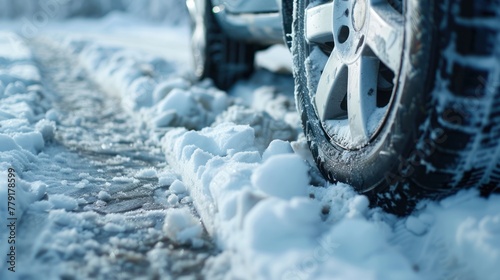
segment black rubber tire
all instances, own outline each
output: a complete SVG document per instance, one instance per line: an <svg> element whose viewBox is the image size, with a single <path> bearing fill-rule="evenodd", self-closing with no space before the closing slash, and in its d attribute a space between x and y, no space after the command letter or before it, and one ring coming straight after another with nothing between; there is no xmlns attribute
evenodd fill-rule
<svg viewBox="0 0 500 280"><path fill-rule="evenodd" d="M210 0L197 1L197 12L202 20L192 19L192 44L191 44L196 77L199 79L210 78L218 88L225 90L229 89L237 80L248 77L254 70L254 60L257 47L250 44L232 39L225 34L212 11L212 5ZM200 32L195 32L198 28Z"/></svg>
<svg viewBox="0 0 500 280"><path fill-rule="evenodd" d="M399 78L401 82L394 93L390 111L381 131L373 141L360 150L346 150L330 141L321 125L311 101L310 92L315 92L317 85L307 79L309 71L322 71L309 68L306 62L309 47L304 38L304 12L310 0L298 0L294 12L293 30L295 34L292 49L294 56L297 107L301 115L304 131L320 171L331 181L340 181L350 184L359 192L367 195L373 206L379 206L398 215L407 215L422 198L438 199L465 188L478 187L486 194L500 187L500 49L497 43L500 37L500 5L498 1L484 0L406 0L404 7L407 42L404 50L403 65L408 71Z"/></svg>
<svg viewBox="0 0 500 280"><path fill-rule="evenodd" d="M283 32L285 45L291 50L293 39L292 31L293 17L293 1L291 0L283 0L282 3L281 10L283 25Z"/></svg>

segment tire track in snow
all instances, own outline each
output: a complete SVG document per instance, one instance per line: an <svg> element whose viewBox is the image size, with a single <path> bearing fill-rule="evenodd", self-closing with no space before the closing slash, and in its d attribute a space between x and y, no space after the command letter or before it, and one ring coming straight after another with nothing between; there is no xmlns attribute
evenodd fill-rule
<svg viewBox="0 0 500 280"><path fill-rule="evenodd" d="M148 141L148 136L139 126L132 117L128 115L121 109L119 100L105 94L87 78L87 74L80 68L75 60L69 56L61 55L61 51L45 43L38 42L33 45L39 63L42 69L42 74L48 94L52 96L54 108L47 113L57 122L56 144L61 144L49 148L49 152L56 153L55 158L61 158L59 149L63 148L66 156L74 159L60 162L69 163L69 169L79 169L77 182L87 179L89 184L94 183L114 181L124 183L126 190L134 190L152 198L152 188L140 188L155 180L155 176L147 176L141 180L133 180L135 174L142 169L158 167L163 169L162 155L158 147ZM76 191L75 195L85 195L85 191ZM110 191L110 196L118 192ZM118 190L123 191L123 185ZM155 208L162 208L158 204Z"/></svg>
<svg viewBox="0 0 500 280"><path fill-rule="evenodd" d="M214 253L209 240L197 240L197 248L193 248L189 243L183 244L172 241L165 233L164 221L170 208L185 207L192 209L190 199L184 199L177 203L168 203L164 193L176 178L163 161L163 155L157 145L149 139L147 131L129 115L122 110L118 99L108 96L89 80L88 76L75 59L45 41L32 41L31 45L42 73L45 89L44 96L52 101L53 107L45 116L57 123L54 139L38 156L41 163L37 168L27 171L29 175L47 185L47 195L45 200L33 204L26 213L20 225L18 239L23 241L19 246L19 278L30 278L42 273L49 279L71 279L88 278L111 279L120 278L175 279L181 276L191 276L195 279L201 278L201 270L207 257ZM185 194L178 197L190 198Z"/></svg>

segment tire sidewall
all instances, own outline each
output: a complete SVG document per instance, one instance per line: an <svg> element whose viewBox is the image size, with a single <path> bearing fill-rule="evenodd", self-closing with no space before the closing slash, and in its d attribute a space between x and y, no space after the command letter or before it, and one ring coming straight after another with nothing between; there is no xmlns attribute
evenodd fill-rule
<svg viewBox="0 0 500 280"><path fill-rule="evenodd" d="M415 152L418 140L422 134L419 128L429 114L429 102L436 68L434 56L435 44L435 33L433 29L437 20L434 1L426 0L407 0L405 7L405 44L402 62L401 73L398 78L398 87L391 103L389 113L382 128L372 143L359 150L346 150L329 141L329 137L325 133L315 112L309 92L315 89L315 85L308 87L306 63L307 50L308 46L304 38L304 13L308 0L298 0L298 7L294 8L295 20L293 26L295 31L294 38L301 38L295 40L292 50L294 57L297 105L300 112L305 133L312 152L320 169L327 178L333 181L337 180L351 184L360 192L380 193L390 185L403 185L411 180L411 173L412 162L408 161L411 154Z"/></svg>

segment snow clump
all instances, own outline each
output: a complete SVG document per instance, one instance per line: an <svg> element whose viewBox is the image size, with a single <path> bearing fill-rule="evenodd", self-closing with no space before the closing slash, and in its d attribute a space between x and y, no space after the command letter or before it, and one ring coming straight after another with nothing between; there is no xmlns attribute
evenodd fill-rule
<svg viewBox="0 0 500 280"><path fill-rule="evenodd" d="M203 228L199 219L198 219L192 214L188 208L184 207L182 208L173 208L167 209L163 229L166 235L172 240L178 243L182 244L191 243L195 247L200 247L204 244L201 238L203 233Z"/></svg>

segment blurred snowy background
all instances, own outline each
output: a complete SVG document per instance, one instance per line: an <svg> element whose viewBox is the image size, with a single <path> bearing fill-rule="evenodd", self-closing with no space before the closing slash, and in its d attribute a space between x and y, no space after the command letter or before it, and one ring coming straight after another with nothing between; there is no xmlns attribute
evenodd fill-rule
<svg viewBox="0 0 500 280"><path fill-rule="evenodd" d="M4 20L7 19L22 19L25 24L42 25L48 21L65 19L76 17L102 17L113 12L122 12L131 14L140 18L155 21L173 23L173 24L184 23L188 22L188 14L183 0L0 0L0 18Z"/></svg>

